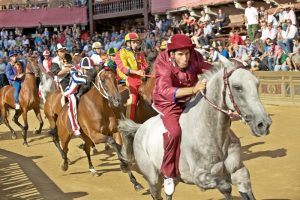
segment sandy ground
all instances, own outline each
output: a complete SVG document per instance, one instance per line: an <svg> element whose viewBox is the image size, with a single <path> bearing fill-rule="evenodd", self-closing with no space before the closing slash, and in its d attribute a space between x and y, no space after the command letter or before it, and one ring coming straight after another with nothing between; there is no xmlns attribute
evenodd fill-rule
<svg viewBox="0 0 300 200"><path fill-rule="evenodd" d="M0 126L0 199L30 199L69 200L73 199L88 200L142 200L151 199L145 182L141 176L137 174L137 179L147 188L140 192L135 192L126 174L120 172L118 163L114 152L104 150L104 145L97 145L100 154L92 156L94 166L102 175L98 177L94 177L89 174L87 161L84 152L77 147L81 142L79 138L74 138L70 145L69 157L73 163L65 173L60 169L61 159L58 152L47 133L48 123L46 119L42 135L33 135L33 131L38 127L38 122L31 111L29 117L29 147L23 147L20 131L17 140L11 140L11 136L4 124ZM250 133L250 129L245 125L238 122L233 122L233 128L240 139L243 147L242 156L245 164L250 171L254 193L257 199L272 200L300 200L300 124L300 107L288 107L272 105L266 105L266 109L271 115L273 122L270 135L262 138L253 137ZM200 199L213 200L223 199L222 195L216 190L202 192L195 186L180 183L176 188L174 199L179 200L187 199L192 200ZM241 199L234 187L233 191L234 199Z"/></svg>

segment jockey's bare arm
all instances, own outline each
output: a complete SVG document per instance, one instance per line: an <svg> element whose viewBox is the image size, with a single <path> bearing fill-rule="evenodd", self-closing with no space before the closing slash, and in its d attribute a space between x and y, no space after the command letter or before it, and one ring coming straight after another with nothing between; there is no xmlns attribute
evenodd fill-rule
<svg viewBox="0 0 300 200"><path fill-rule="evenodd" d="M57 77L58 75L60 77L65 75L69 73L70 72L70 68L68 67L64 67L66 68L61 69L61 71L57 73Z"/></svg>

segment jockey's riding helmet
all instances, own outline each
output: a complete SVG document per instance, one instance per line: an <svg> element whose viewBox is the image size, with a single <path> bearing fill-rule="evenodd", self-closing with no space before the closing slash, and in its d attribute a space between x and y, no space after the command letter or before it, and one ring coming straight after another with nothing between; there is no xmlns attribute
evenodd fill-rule
<svg viewBox="0 0 300 200"><path fill-rule="evenodd" d="M43 56L49 56L50 54L51 53L47 50L46 49L43 53Z"/></svg>
<svg viewBox="0 0 300 200"><path fill-rule="evenodd" d="M117 49L115 48L109 48L107 52L107 55L111 56L116 55L117 51Z"/></svg>
<svg viewBox="0 0 300 200"><path fill-rule="evenodd" d="M126 34L124 40L125 38L125 42L129 41L133 41L140 40L139 35L136 33L133 32Z"/></svg>
<svg viewBox="0 0 300 200"><path fill-rule="evenodd" d="M92 59L89 58L89 57L85 57L81 59L80 64L79 63L80 68L87 69L92 69L94 64L93 63Z"/></svg>
<svg viewBox="0 0 300 200"><path fill-rule="evenodd" d="M100 42L94 42L92 45L92 49L100 49L102 46Z"/></svg>
<svg viewBox="0 0 300 200"><path fill-rule="evenodd" d="M168 51L171 51L181 49L191 49L195 47L195 46L192 42L192 41L188 36L181 34L175 34L169 39L167 43L167 47Z"/></svg>
<svg viewBox="0 0 300 200"><path fill-rule="evenodd" d="M167 41L163 40L165 41L162 41L160 46L160 50L165 50L167 47Z"/></svg>

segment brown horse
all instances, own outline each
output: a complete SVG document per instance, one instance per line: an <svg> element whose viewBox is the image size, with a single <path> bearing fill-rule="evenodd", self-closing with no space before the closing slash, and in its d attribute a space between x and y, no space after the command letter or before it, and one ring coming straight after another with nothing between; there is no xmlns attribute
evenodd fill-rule
<svg viewBox="0 0 300 200"><path fill-rule="evenodd" d="M33 68L38 67L36 59L28 57L27 61L25 73L25 78L23 79L21 88L19 96L20 105L21 109L16 111L14 116L12 120L22 129L22 135L24 140L23 145L28 146L27 139L28 124L27 117L27 112L33 109L37 118L40 123L38 130L35 131L36 134L40 134L43 126L43 121L41 116L39 104L40 102L36 85L36 81ZM15 108L14 97L14 88L9 85L4 87L0 91L0 108L2 117L5 124L10 130L12 134L12 138L16 140L16 133L10 125L8 119L8 112L9 108L13 109ZM24 122L24 126L20 124L18 120L21 114Z"/></svg>
<svg viewBox="0 0 300 200"><path fill-rule="evenodd" d="M99 176L98 172L95 170L91 161L90 152L91 147L93 144L106 143L110 145L116 152L121 163L121 169L124 164L120 150L120 145L116 144L116 140L121 140L120 135L117 129L117 119L119 118L120 111L119 109L121 101L121 97L119 92L115 74L111 71L107 70L101 70L97 75L92 87L88 92L81 97L78 106L78 121L81 127L81 138L85 141L84 150L88 159L89 169L94 176ZM57 121L57 132L62 146L58 148L63 158L63 163L61 167L64 171L68 169L68 160L67 156L68 150L68 144L71 139L73 132L70 126L68 115L68 107L64 106L58 116ZM129 170L128 174L132 183L137 190L141 189L142 187Z"/></svg>
<svg viewBox="0 0 300 200"><path fill-rule="evenodd" d="M120 106L120 97L114 73L110 71L100 71L97 76L95 82L89 91L81 97L78 106L78 121L81 127L82 138L85 142L84 149L88 157L90 169L94 169L90 160L90 148L93 142L96 144L101 143L110 143L117 151L117 146L114 139L108 135L113 135L117 134L117 117L114 111ZM57 131L61 144L62 149L61 153L65 162L62 167L63 170L67 170L68 166L67 159L68 144L73 134L68 117L68 107L64 106L58 115L57 122Z"/></svg>

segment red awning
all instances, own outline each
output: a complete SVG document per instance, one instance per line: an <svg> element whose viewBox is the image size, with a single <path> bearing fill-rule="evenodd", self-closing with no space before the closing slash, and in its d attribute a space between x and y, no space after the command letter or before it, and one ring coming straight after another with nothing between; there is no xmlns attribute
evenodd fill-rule
<svg viewBox="0 0 300 200"><path fill-rule="evenodd" d="M44 26L62 25L81 24L87 24L88 20L87 19L87 12L86 6L81 7L61 8L50 8L36 9L14 10L0 10L0 27L10 28L21 27L27 28L32 27L36 27L40 21Z"/></svg>
<svg viewBox="0 0 300 200"><path fill-rule="evenodd" d="M233 0L190 0L186 1L182 0L152 0L152 7L151 11L153 14L158 13L164 13L168 10L173 10L177 9L184 8L184 7L188 9L188 8L197 7L203 5L214 5L228 3L233 2Z"/></svg>

